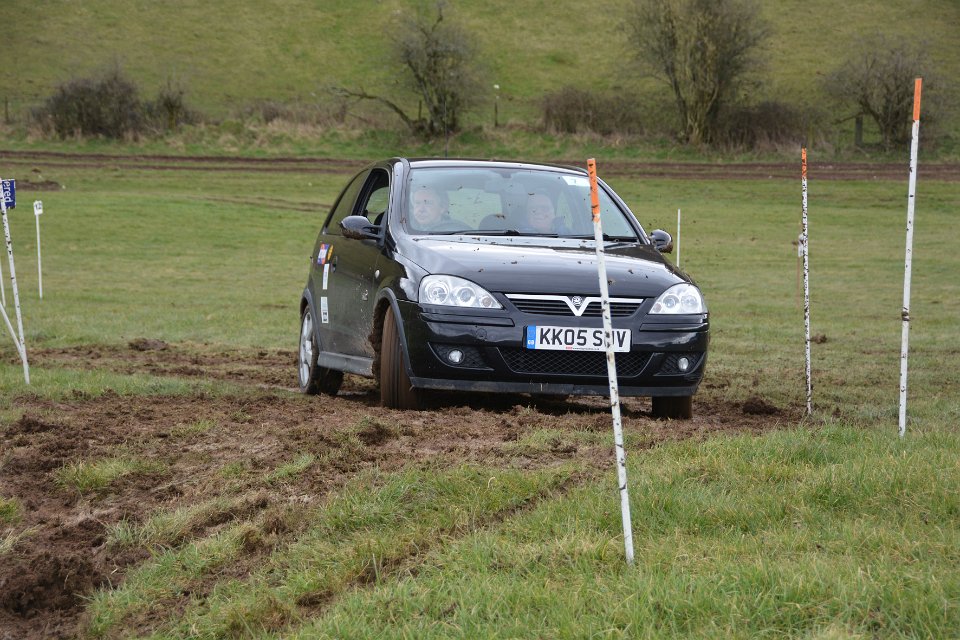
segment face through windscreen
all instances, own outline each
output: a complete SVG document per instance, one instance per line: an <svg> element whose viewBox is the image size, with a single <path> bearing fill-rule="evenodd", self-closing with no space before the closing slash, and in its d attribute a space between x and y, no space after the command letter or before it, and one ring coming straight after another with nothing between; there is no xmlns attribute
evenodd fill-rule
<svg viewBox="0 0 960 640"><path fill-rule="evenodd" d="M527 222L530 228L537 233L549 233L554 230L555 213L553 204L549 196L541 193L534 193L528 198L526 206Z"/></svg>
<svg viewBox="0 0 960 640"><path fill-rule="evenodd" d="M412 202L413 222L416 227L422 229L429 229L436 226L448 216L447 206L447 198L433 188L421 188L414 191Z"/></svg>

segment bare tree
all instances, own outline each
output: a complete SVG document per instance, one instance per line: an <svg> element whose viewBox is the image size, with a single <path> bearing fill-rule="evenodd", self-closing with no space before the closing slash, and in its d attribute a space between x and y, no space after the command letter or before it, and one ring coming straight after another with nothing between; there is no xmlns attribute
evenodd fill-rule
<svg viewBox="0 0 960 640"><path fill-rule="evenodd" d="M924 69L930 66L927 54L921 47L910 46L905 42L883 35L874 35L861 40L853 47L850 57L824 79L825 90L842 104L855 108L854 116L866 116L874 121L880 133L883 146L888 149L909 142L915 77L923 75Z"/></svg>
<svg viewBox="0 0 960 640"><path fill-rule="evenodd" d="M750 73L759 66L758 53L768 34L767 28L760 18L759 5L755 0L633 0L625 27L637 58L665 80L672 89L683 135L687 142L696 145L709 142L716 137L719 117L724 106L734 103Z"/></svg>
<svg viewBox="0 0 960 640"><path fill-rule="evenodd" d="M414 133L430 136L454 132L460 129L462 115L474 105L481 94L480 70L476 60L477 48L467 30L450 19L446 13L446 3L441 0L434 5L434 13L422 9L398 13L394 27L393 54L405 72L406 83L418 97L420 106L417 117L410 116L398 103L396 99L370 93L362 89L356 90L340 88L338 93L354 98L378 101L396 113ZM425 106L426 114L421 111Z"/></svg>

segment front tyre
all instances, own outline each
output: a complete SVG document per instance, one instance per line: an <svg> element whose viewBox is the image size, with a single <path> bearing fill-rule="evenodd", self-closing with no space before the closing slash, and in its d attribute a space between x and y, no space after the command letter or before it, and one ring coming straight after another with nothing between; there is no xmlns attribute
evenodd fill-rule
<svg viewBox="0 0 960 640"><path fill-rule="evenodd" d="M298 380L300 392L309 395L315 395L321 392L330 395L336 395L343 381L343 372L322 367L318 365L319 348L316 337L315 324L309 303L304 309L301 319L301 324L298 355Z"/></svg>
<svg viewBox="0 0 960 640"><path fill-rule="evenodd" d="M652 397L652 413L653 417L663 419L682 419L684 420L693 418L692 405L692 396L668 396L664 397Z"/></svg>
<svg viewBox="0 0 960 640"><path fill-rule="evenodd" d="M384 407L405 410L418 410L421 406L421 395L419 390L413 387L404 365L402 347L394 313L388 310L384 319L381 348L380 380L381 402Z"/></svg>

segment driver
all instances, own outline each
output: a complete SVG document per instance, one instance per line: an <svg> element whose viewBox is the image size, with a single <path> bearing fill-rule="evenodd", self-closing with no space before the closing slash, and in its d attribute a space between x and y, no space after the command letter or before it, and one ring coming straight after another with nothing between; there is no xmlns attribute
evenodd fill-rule
<svg viewBox="0 0 960 640"><path fill-rule="evenodd" d="M436 229L451 221L448 210L449 201L445 193L429 187L421 187L414 192L412 202L412 214L414 226L420 229L427 230Z"/></svg>
<svg viewBox="0 0 960 640"><path fill-rule="evenodd" d="M550 198L546 194L540 193L533 193L528 198L526 206L527 220L527 224L534 232L541 233L551 233L555 231L555 213L553 204Z"/></svg>

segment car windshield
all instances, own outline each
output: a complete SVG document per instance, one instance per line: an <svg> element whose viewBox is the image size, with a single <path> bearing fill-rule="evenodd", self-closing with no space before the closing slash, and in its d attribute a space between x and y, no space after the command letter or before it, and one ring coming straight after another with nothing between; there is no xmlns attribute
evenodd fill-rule
<svg viewBox="0 0 960 640"><path fill-rule="evenodd" d="M505 235L594 238L590 203L589 182L587 176L545 169L443 167L445 168L412 168L406 191L406 211L402 221L408 233L444 235L463 233L478 235ZM612 240L639 241L638 234L628 219L629 213L620 209L601 187L599 194L602 229L605 237Z"/></svg>

